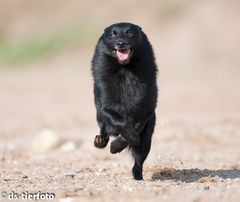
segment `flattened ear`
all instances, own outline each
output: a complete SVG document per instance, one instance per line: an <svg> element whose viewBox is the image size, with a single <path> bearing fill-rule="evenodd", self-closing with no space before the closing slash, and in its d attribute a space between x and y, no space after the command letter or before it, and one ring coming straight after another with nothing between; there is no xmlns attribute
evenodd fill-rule
<svg viewBox="0 0 240 202"><path fill-rule="evenodd" d="M136 26L140 32L141 30L142 32L142 28L140 26L136 25Z"/></svg>
<svg viewBox="0 0 240 202"><path fill-rule="evenodd" d="M108 27L107 26L104 30L104 33L110 28Z"/></svg>

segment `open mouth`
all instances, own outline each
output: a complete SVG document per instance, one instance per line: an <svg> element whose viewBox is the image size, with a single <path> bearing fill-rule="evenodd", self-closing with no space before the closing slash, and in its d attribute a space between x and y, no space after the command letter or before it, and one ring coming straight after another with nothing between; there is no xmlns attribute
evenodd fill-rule
<svg viewBox="0 0 240 202"><path fill-rule="evenodd" d="M130 57L132 51L131 48L127 48L123 49L115 49L113 50L115 53L119 61L124 63L124 62L128 61L128 60Z"/></svg>

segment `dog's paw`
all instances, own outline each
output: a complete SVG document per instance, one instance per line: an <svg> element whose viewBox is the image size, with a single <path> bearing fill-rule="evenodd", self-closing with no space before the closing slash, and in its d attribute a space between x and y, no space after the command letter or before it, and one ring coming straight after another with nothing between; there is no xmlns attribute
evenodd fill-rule
<svg viewBox="0 0 240 202"><path fill-rule="evenodd" d="M106 147L107 143L108 145L109 137L108 136L104 137L103 137L100 135L96 135L94 142L94 146L98 148L102 148Z"/></svg>
<svg viewBox="0 0 240 202"><path fill-rule="evenodd" d="M133 178L136 180L143 180L142 171L142 167L141 167L136 164L135 164L132 170Z"/></svg>
<svg viewBox="0 0 240 202"><path fill-rule="evenodd" d="M125 149L128 145L129 143L124 139L120 136L119 137L115 139L115 140L111 142L110 151L112 154L118 153Z"/></svg>

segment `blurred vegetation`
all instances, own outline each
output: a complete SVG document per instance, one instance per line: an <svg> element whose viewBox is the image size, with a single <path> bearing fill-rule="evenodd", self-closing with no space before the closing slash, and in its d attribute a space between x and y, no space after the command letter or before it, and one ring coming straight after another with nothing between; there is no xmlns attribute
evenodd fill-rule
<svg viewBox="0 0 240 202"><path fill-rule="evenodd" d="M56 1L20 0L22 1L2 1L0 8L0 64L25 64L36 60L45 59L45 56L55 55L74 48L88 48L93 46L105 26L120 21L127 21L140 24L149 35L159 57L161 62L168 64L186 64L212 61L216 63L223 62L235 64L239 66L239 59L240 47L238 41L240 30L236 20L239 19L239 3L235 0L229 0L228 2L221 0L206 1L194 0L152 0L148 2L141 0L128 1L124 0L121 5L113 1L106 1L102 2L97 0L87 1L66 0ZM138 9L132 9L137 5Z"/></svg>
<svg viewBox="0 0 240 202"><path fill-rule="evenodd" d="M37 36L32 36L31 38L23 39L14 43L0 35L0 63L17 64L29 62L56 51L60 51L68 47L72 46L87 45L97 38L94 34L97 31L92 31L92 28L86 27L88 25L79 25L66 28L63 30L45 37Z"/></svg>
<svg viewBox="0 0 240 202"><path fill-rule="evenodd" d="M83 45L87 45L96 40L99 35L97 28L88 24L84 21L78 22L71 26L66 27L56 33L50 33L46 30L47 35L45 37L41 36L30 35L30 37L12 42L8 36L2 35L0 31L0 64L21 64L33 61L49 54L61 51L68 47L74 46L79 48ZM61 4L53 3L45 7L44 4L34 1L24 0L25 4L22 3L12 4L5 2L5 6L3 10L3 16L12 18L14 19L13 24L17 22L18 16L22 19L24 19L23 22L27 20L21 11L23 11L36 18L36 23L41 20L35 15L37 14L46 12L46 8L56 8L57 11L61 9ZM179 0L163 1L153 0L149 6L150 10L146 11L152 13L154 19L166 21L178 16L186 6L187 3L192 2L189 0ZM12 26L3 19L0 23L4 23L9 29ZM110 7L115 8L118 4L111 2L113 3L109 3ZM79 8L80 14L85 12L80 5ZM72 8L70 7L69 13L74 16L76 11L71 13ZM85 13L85 18L91 18L88 14ZM79 5L74 2L72 2L75 6ZM52 12L49 16L50 22ZM107 11L107 7L102 9ZM68 5L62 6L68 8Z"/></svg>

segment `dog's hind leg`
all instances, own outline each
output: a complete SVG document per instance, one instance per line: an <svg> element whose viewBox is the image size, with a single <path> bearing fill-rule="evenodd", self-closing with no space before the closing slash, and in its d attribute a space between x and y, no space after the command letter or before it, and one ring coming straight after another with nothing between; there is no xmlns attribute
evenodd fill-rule
<svg viewBox="0 0 240 202"><path fill-rule="evenodd" d="M125 149L129 144L127 140L120 135L121 136L119 136L114 140L111 142L110 151L112 154L118 153Z"/></svg>
<svg viewBox="0 0 240 202"><path fill-rule="evenodd" d="M137 145L130 145L130 149L132 150L132 154L135 162L134 161L134 165L132 169L132 173L135 180L143 180L142 172L143 168L143 164L148 155L149 152L151 147L151 142L152 136L154 129L156 116L155 118L155 114L149 121L146 125L140 135L140 145L136 146Z"/></svg>

